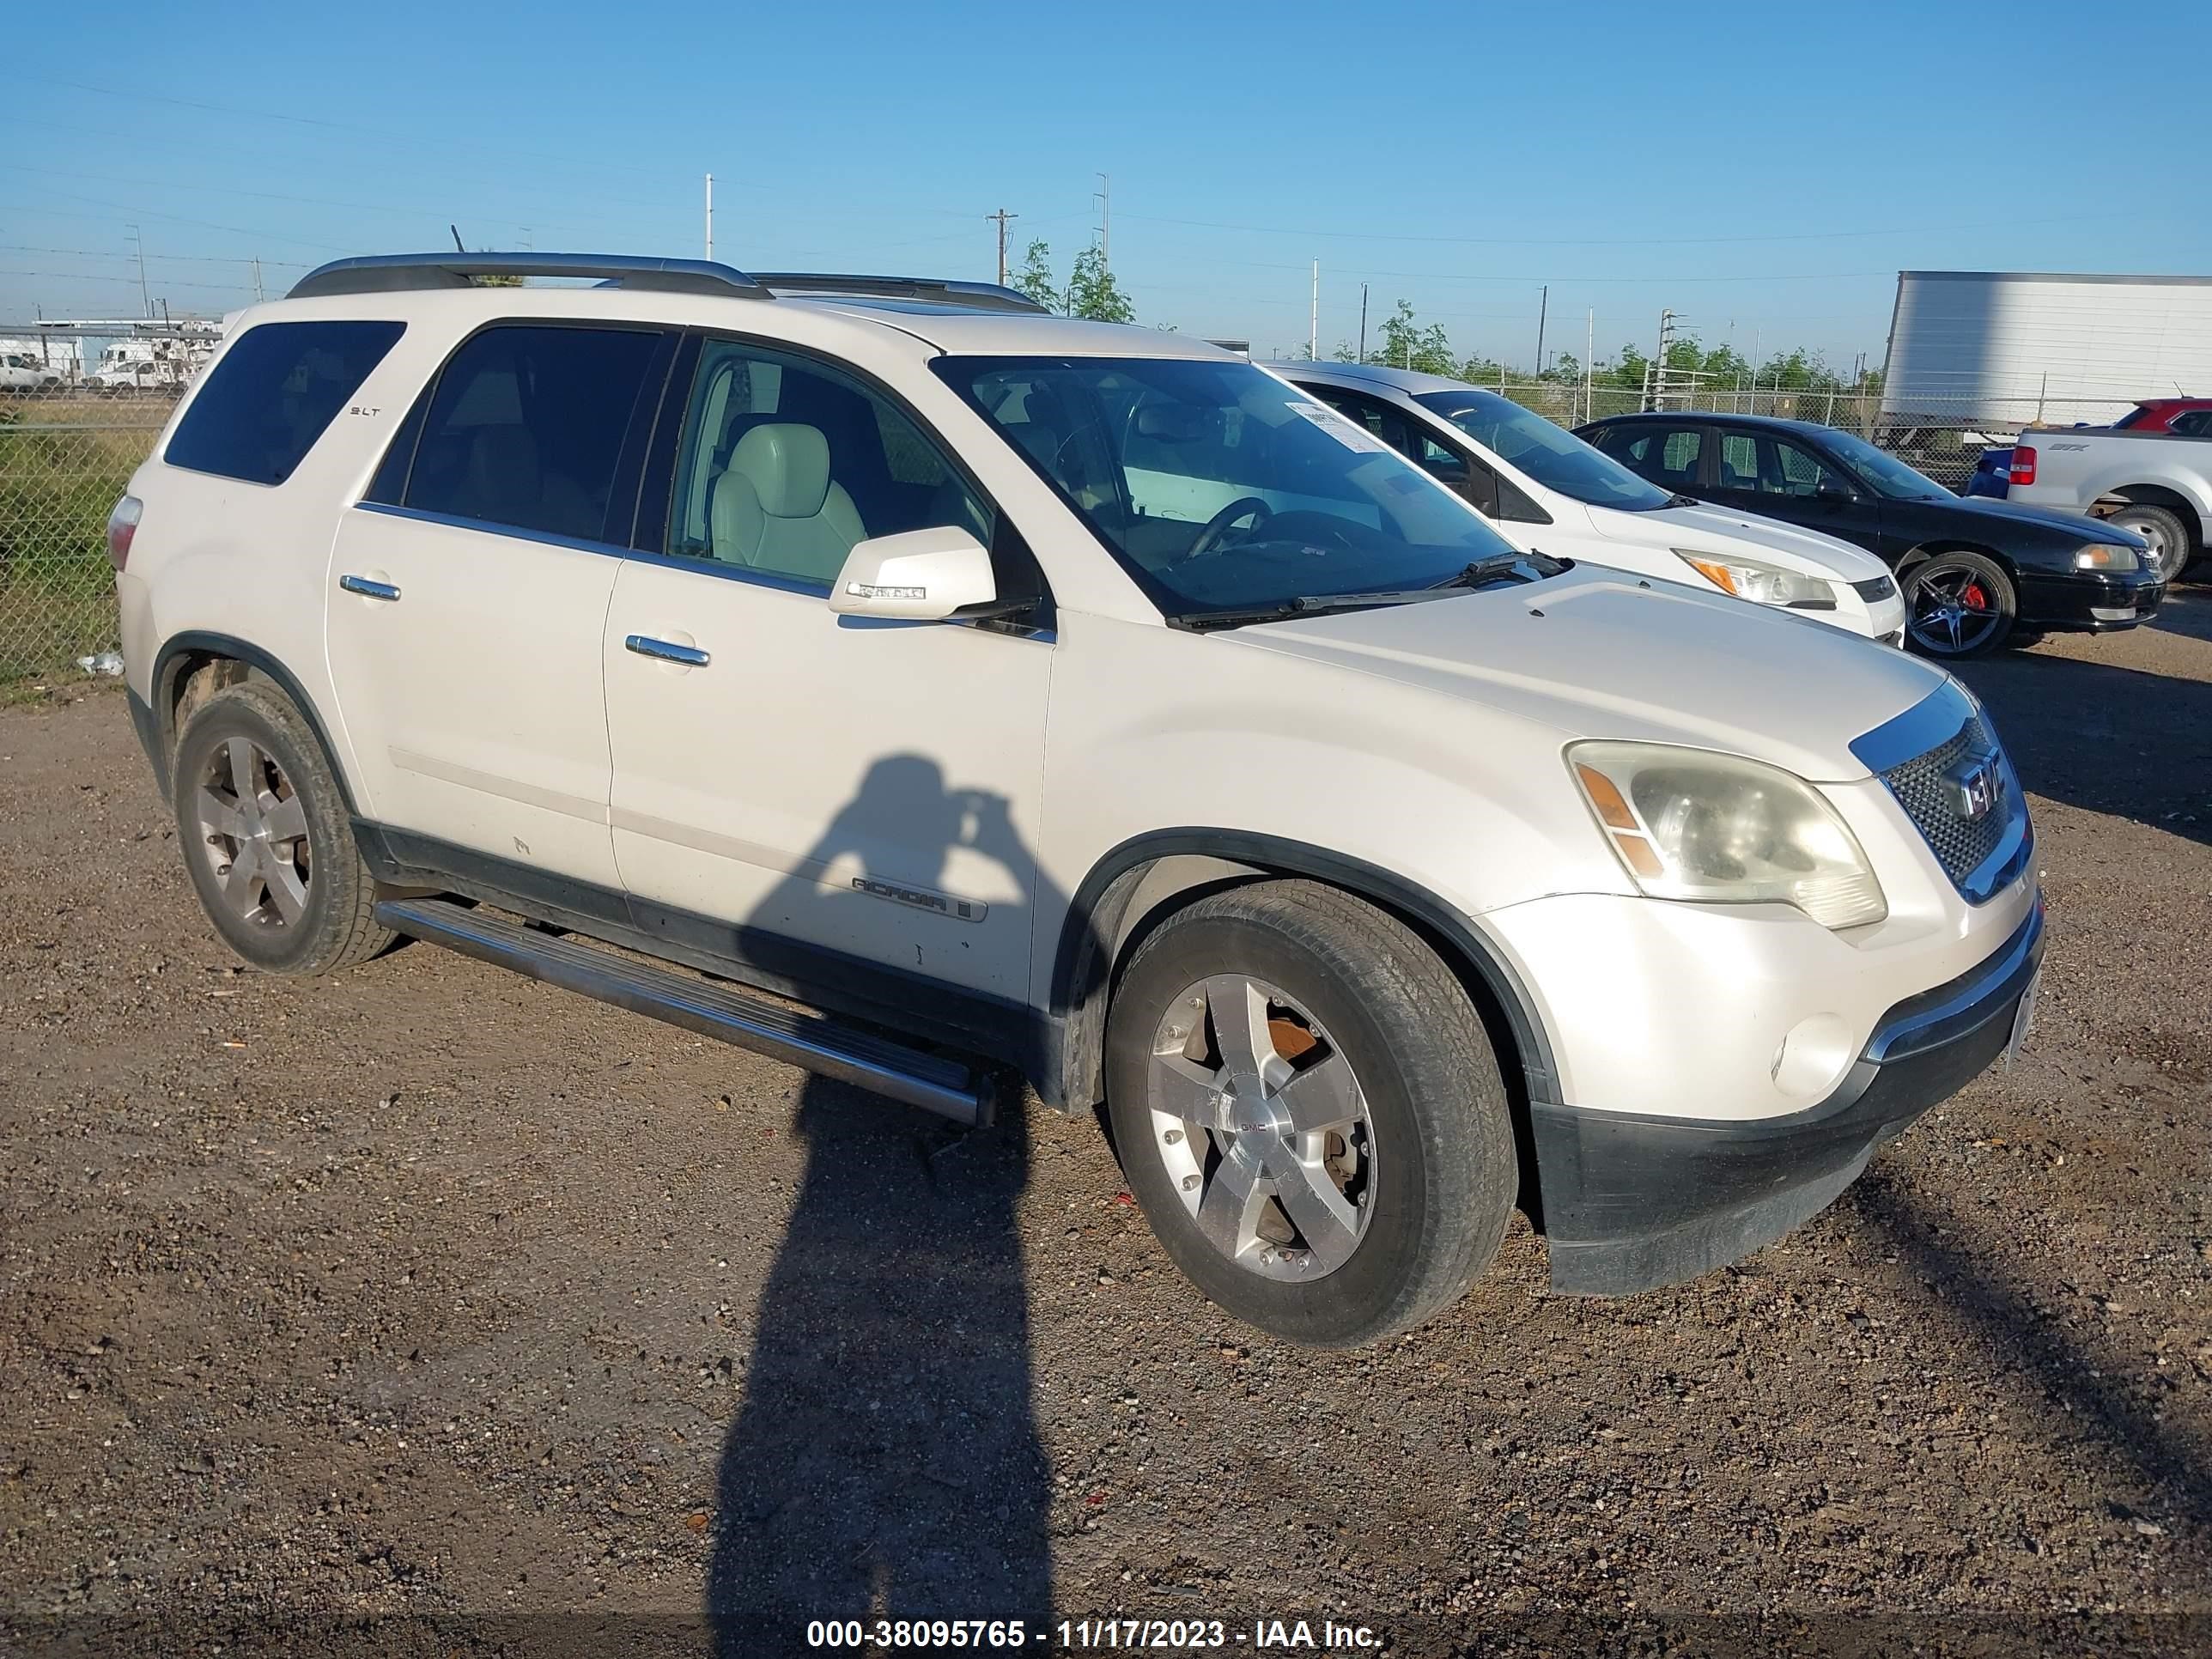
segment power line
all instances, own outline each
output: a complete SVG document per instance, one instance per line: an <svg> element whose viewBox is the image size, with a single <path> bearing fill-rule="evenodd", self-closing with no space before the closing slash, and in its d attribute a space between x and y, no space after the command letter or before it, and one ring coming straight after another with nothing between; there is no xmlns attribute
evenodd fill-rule
<svg viewBox="0 0 2212 1659"><path fill-rule="evenodd" d="M264 240L273 240L339 254L351 254L362 252L358 246L338 246L267 231L228 225L70 193L55 191L61 198L111 209L116 215L131 216L194 226ZM48 205L0 204L0 210L100 219L107 222L122 223L131 222L127 217L84 214L76 210Z"/></svg>
<svg viewBox="0 0 2212 1659"><path fill-rule="evenodd" d="M1942 234L1962 230L2008 229L2021 226L2078 223L2138 218L2138 210L2045 218L1849 230L1680 238L1632 237L1598 239L1507 237L1495 238L1401 234L1369 231L1332 231L1298 227L1246 224L1125 212L1124 216L1146 222L1243 233L1360 240L1467 246L1709 246Z"/></svg>
<svg viewBox="0 0 2212 1659"><path fill-rule="evenodd" d="M149 264L183 262L248 265L258 264L303 270L310 268L306 263L263 259L245 256L198 256L165 253L144 255ZM112 249L94 250L0 244L0 252L109 258L131 257Z"/></svg>
<svg viewBox="0 0 2212 1659"><path fill-rule="evenodd" d="M137 278L131 276L111 276L88 273L15 269L0 269L0 276L31 277L81 283L93 283L128 287L138 287ZM248 282L216 283L163 280L164 289L179 288L229 293L244 293L251 287Z"/></svg>

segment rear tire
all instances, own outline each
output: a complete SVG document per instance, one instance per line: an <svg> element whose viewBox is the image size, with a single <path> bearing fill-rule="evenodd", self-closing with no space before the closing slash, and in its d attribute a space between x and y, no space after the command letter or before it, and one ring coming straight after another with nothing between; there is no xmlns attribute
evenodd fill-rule
<svg viewBox="0 0 2212 1659"><path fill-rule="evenodd" d="M2106 516L2105 521L2131 532L2150 544L2150 562L2160 580L2170 583L2179 580L2193 558L2193 544L2186 526L2179 515L2168 507L2149 503L2131 503Z"/></svg>
<svg viewBox="0 0 2212 1659"><path fill-rule="evenodd" d="M1937 553L1905 573L1899 580L1907 611L1907 642L1918 653L1942 660L1960 660L1990 654L2004 645L2013 631L2017 612L2017 594L2010 577L1994 560L1978 553L1955 550Z"/></svg>
<svg viewBox="0 0 2212 1659"><path fill-rule="evenodd" d="M249 682L222 688L191 714L176 748L172 769L173 805L189 876L205 910L227 944L250 964L270 973L306 976L330 973L369 960L393 938L374 920L374 884L357 850L342 793L311 726L287 698L265 684Z"/></svg>
<svg viewBox="0 0 2212 1659"><path fill-rule="evenodd" d="M1484 1024L1461 983L1425 943L1397 921L1340 891L1308 881L1268 881L1213 894L1170 918L1142 944L1122 975L1108 1016L1105 1063L1109 1119L1126 1178L1169 1255L1200 1291L1234 1316L1288 1341L1329 1347L1365 1344L1434 1316L1456 1300L1493 1259L1512 1210L1519 1172L1505 1090Z"/></svg>

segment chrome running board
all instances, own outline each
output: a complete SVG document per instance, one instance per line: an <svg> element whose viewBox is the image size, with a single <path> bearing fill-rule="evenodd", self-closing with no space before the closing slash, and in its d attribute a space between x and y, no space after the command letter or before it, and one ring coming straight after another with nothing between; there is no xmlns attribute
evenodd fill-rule
<svg viewBox="0 0 2212 1659"><path fill-rule="evenodd" d="M992 1121L991 1079L965 1066L770 1000L723 982L665 968L538 930L449 899L384 900L374 906L375 921L392 930L973 1126Z"/></svg>

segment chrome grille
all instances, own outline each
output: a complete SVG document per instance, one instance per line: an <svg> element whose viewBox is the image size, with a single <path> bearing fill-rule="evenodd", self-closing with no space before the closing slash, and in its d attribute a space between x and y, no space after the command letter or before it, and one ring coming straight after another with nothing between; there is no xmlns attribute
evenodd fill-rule
<svg viewBox="0 0 2212 1659"><path fill-rule="evenodd" d="M2024 810L2008 768L1999 759L1999 774L2006 785L1991 809L1978 817L1968 817L1960 808L1957 787L1947 774L1971 752L1997 755L1997 747L1978 714L1971 715L1951 739L1881 773L1883 781L1923 836L1946 874L1959 886L1993 855L2016 814Z"/></svg>
<svg viewBox="0 0 2212 1659"><path fill-rule="evenodd" d="M1861 599L1870 603L1879 602L1893 596L1897 591L1893 579L1887 574L1850 584L1853 590Z"/></svg>

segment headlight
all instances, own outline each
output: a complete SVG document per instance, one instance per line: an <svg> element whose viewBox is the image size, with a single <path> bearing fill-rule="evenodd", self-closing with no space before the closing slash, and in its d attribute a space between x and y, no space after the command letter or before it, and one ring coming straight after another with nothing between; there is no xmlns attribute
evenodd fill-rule
<svg viewBox="0 0 2212 1659"><path fill-rule="evenodd" d="M1753 602L1808 610L1835 610L1836 601L1830 585L1820 578L1739 556L1674 549L1675 555L1723 591Z"/></svg>
<svg viewBox="0 0 2212 1659"><path fill-rule="evenodd" d="M2140 559L2136 550L2124 545L2093 544L2081 548L2075 556L2074 563L2076 569L2102 571L2123 574L2136 572L2140 568Z"/></svg>
<svg viewBox="0 0 2212 1659"><path fill-rule="evenodd" d="M1647 896L1695 902L1792 904L1826 927L1838 929L1880 921L1887 914L1885 896L1858 842L1832 806L1808 784L1789 772L1748 759L1689 748L1626 742L1586 742L1570 745L1565 757L1582 792L1628 872Z"/></svg>

